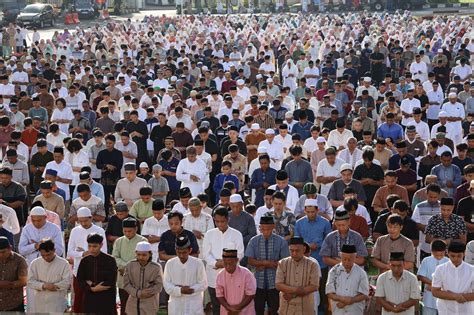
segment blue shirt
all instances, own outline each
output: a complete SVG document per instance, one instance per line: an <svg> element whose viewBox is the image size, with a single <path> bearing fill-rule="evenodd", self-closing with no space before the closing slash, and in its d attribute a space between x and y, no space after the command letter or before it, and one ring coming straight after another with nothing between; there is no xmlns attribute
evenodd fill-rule
<svg viewBox="0 0 474 315"><path fill-rule="evenodd" d="M239 183L238 178L236 175L232 174L226 175L222 173L221 173L216 176L213 186L213 188L216 194L216 203L219 203L220 193L221 189L222 191L223 186L226 181L230 181L234 183L236 190L236 191L240 191L239 188Z"/></svg>
<svg viewBox="0 0 474 315"><path fill-rule="evenodd" d="M403 139L404 136L403 129L399 124L394 123L391 125L386 124L388 123L384 123L380 125L378 129L377 136L385 139L389 137L393 139L393 142L395 142L399 139Z"/></svg>
<svg viewBox="0 0 474 315"><path fill-rule="evenodd" d="M13 237L13 234L9 231L2 227L1 229L0 227L0 237L6 237L9 241L10 245L12 246L12 250L15 250L15 245Z"/></svg>
<svg viewBox="0 0 474 315"><path fill-rule="evenodd" d="M264 205L264 194L266 189L263 186L264 181L270 185L268 186L276 184L276 175L277 171L272 168L268 168L265 173L260 167L253 172L251 179L250 185L252 189L256 189L255 204L257 208Z"/></svg>
<svg viewBox="0 0 474 315"><path fill-rule="evenodd" d="M179 163L179 160L173 157L171 161L160 160L158 164L160 164L161 165L163 170L168 171L175 173L176 173L177 167ZM169 191L178 190L180 189L181 182L177 181L176 176L172 176L164 175L162 176L168 181Z"/></svg>
<svg viewBox="0 0 474 315"><path fill-rule="evenodd" d="M306 215L297 221L295 227L295 231L294 236L299 237L303 237L308 244L313 243L317 244L317 249L311 252L311 256L317 260L322 269L328 266L324 264L321 254L320 256L320 250L324 240L328 234L332 232L330 221L318 215L314 221L309 221Z"/></svg>
<svg viewBox="0 0 474 315"><path fill-rule="evenodd" d="M301 140L304 141L311 136L311 134L310 130L313 125L310 121L307 121L304 125L299 122L294 125L292 129L292 134L298 134L301 136Z"/></svg>
<svg viewBox="0 0 474 315"><path fill-rule="evenodd" d="M431 175L436 175L438 179L438 183L442 189L445 189L450 197L453 197L457 187L461 184L462 179L461 172L458 166L451 164L448 168L441 164L440 164L431 169ZM447 187L447 182L452 180L453 186L452 188Z"/></svg>
<svg viewBox="0 0 474 315"><path fill-rule="evenodd" d="M400 162L401 158L399 154L396 154L389 158L389 170L396 170L400 168ZM416 172L416 168L417 164L415 159L412 155L408 153L406 155L409 160L410 164L410 168Z"/></svg>
<svg viewBox="0 0 474 315"><path fill-rule="evenodd" d="M289 256L289 249L287 241L282 237L273 233L267 241L261 234L253 237L249 242L246 249L245 254L246 257L253 258L259 260L269 260L278 261ZM257 282L257 287L261 289L275 289L275 283L276 269L270 268L266 268L262 271L256 271L255 275Z"/></svg>
<svg viewBox="0 0 474 315"><path fill-rule="evenodd" d="M432 280L435 270L437 266L447 262L450 260L446 257L444 257L440 260L438 260L432 256L424 258L421 264L417 274L426 278ZM436 297L435 299L430 291L426 290L426 286L423 293L423 300L424 306L430 308L437 309L436 302Z"/></svg>
<svg viewBox="0 0 474 315"><path fill-rule="evenodd" d="M91 194L101 199L101 200L105 200L104 188L103 187L101 184L95 181L91 181L93 182L89 185L91 190ZM73 193L72 200L73 200L79 197L78 194L77 189L78 185L76 185L74 190Z"/></svg>
<svg viewBox="0 0 474 315"><path fill-rule="evenodd" d="M159 252L164 251L168 255L176 255L176 235L170 230L168 230L162 234L159 244L158 250ZM183 228L178 236L186 235L189 239L192 250L191 254L199 254L199 247L195 235L190 231Z"/></svg>

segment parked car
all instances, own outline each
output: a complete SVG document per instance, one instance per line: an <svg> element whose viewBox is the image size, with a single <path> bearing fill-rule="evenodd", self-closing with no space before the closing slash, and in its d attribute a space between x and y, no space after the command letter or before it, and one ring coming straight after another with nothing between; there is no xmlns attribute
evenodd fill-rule
<svg viewBox="0 0 474 315"><path fill-rule="evenodd" d="M0 1L0 10L2 14L3 12L3 17L1 20L0 24L6 25L9 23L15 22L22 8L26 5L24 0L18 0L14 2L9 0L3 1L5 2Z"/></svg>
<svg viewBox="0 0 474 315"><path fill-rule="evenodd" d="M409 10L416 9L421 7L427 3L427 0L403 0L399 1L398 6L393 9ZM378 11L382 11L386 9L387 5L387 0L369 0L369 3L372 10Z"/></svg>
<svg viewBox="0 0 474 315"><path fill-rule="evenodd" d="M49 4L36 3L28 5L22 10L17 19L17 21L22 23L26 26L36 26L40 28L44 28L48 23L50 26L54 26L56 21L56 13L53 7Z"/></svg>
<svg viewBox="0 0 474 315"><path fill-rule="evenodd" d="M88 18L90 19L94 18L98 18L100 14L96 4L95 1L87 0L75 0L76 10L80 18Z"/></svg>

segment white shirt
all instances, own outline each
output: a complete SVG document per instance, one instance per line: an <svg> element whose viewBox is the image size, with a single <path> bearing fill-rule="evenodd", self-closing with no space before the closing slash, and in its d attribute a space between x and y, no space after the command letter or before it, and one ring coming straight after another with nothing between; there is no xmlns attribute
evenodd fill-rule
<svg viewBox="0 0 474 315"><path fill-rule="evenodd" d="M452 73L455 75L459 75L461 79L461 81L464 81L468 76L472 74L472 70L471 67L466 64L464 67L461 65L459 65L453 68Z"/></svg>
<svg viewBox="0 0 474 315"><path fill-rule="evenodd" d="M350 130L346 129L341 133L336 129L330 132L328 138L326 147L334 146L337 150L340 146L347 147L347 142L349 138L353 137L353 133Z"/></svg>
<svg viewBox="0 0 474 315"><path fill-rule="evenodd" d="M56 255L62 256L64 249L64 244L62 234L60 228L56 225L50 222L46 221L44 225L40 229L36 228L33 224L26 224L22 230L18 247L18 253L24 256L29 266L32 261L40 256L39 251L35 249L35 243L39 242L45 238L50 238L55 242Z"/></svg>
<svg viewBox="0 0 474 315"><path fill-rule="evenodd" d="M190 314L197 315L203 315L203 294L207 287L207 277L204 265L201 259L189 256L186 262L183 264L177 256L167 261L164 272L163 286L166 292L169 296L168 307L169 314L178 315L186 315ZM194 290L194 294L189 294L183 295L181 292L181 286L187 286Z"/></svg>
<svg viewBox="0 0 474 315"><path fill-rule="evenodd" d="M67 179L72 180L73 178L73 173L72 168L70 164L64 160L59 164L57 164L54 160L52 161L47 163L44 171L42 177L44 178L47 170L52 169L57 171L57 176L62 178L63 179ZM69 184L66 184L59 181L55 181L57 186L65 191L66 201L70 199Z"/></svg>
<svg viewBox="0 0 474 315"><path fill-rule="evenodd" d="M103 253L107 254L107 245L105 231L100 227L96 225L92 224L90 228L86 229L80 225L77 226L72 229L69 238L67 256L69 258L74 258L73 269L73 273L76 277L79 266L80 262L82 258L83 252L88 250L87 235L94 233L101 235L104 239L101 250ZM83 251L78 249L82 247Z"/></svg>
<svg viewBox="0 0 474 315"><path fill-rule="evenodd" d="M354 152L351 154L348 148L342 150L338 153L337 157L344 161L344 162L349 164L352 165L352 168L355 169L355 166L358 161L362 159L362 155L363 153L361 149L355 148Z"/></svg>
<svg viewBox="0 0 474 315"><path fill-rule="evenodd" d="M189 214L189 208L184 207L184 206L180 200L179 202L174 205L172 209L172 211L176 211L182 213L184 217L188 212Z"/></svg>
<svg viewBox="0 0 474 315"><path fill-rule="evenodd" d="M136 157L138 156L138 151L137 146L135 142L129 139L129 143L125 146L121 140L118 140L115 145L115 148L120 151L130 153ZM128 163L136 163L136 158L123 157L123 163L121 171L121 177L125 176L124 164Z"/></svg>
<svg viewBox="0 0 474 315"><path fill-rule="evenodd" d="M363 217L366 221L369 226L373 223L372 222L368 211L366 207L362 205L359 204L356 210L355 215ZM342 205L341 205L335 210L337 211L344 210L344 206Z"/></svg>
<svg viewBox="0 0 474 315"><path fill-rule="evenodd" d="M59 132L57 136L53 135L52 133L48 133L46 137L47 142L52 145L55 146L63 146L63 141L67 136L67 134L62 132L60 129Z"/></svg>
<svg viewBox="0 0 474 315"><path fill-rule="evenodd" d="M222 259L222 252L224 248L233 249L237 249L237 256L240 261L244 255L244 248L242 235L238 230L228 227L226 231L223 233L217 228L210 230L205 234L203 244L203 256L206 263L206 269L208 284L209 287L214 288L216 287L216 279L217 275L222 269L214 269L215 267L216 261Z"/></svg>
<svg viewBox="0 0 474 315"><path fill-rule="evenodd" d="M286 207L291 210L292 213L294 213L296 206L297 203L299 199L299 194L297 189L291 185L288 185L289 189L288 188L288 192L286 195ZM278 190L276 184L269 186L269 190L270 189Z"/></svg>
<svg viewBox="0 0 474 315"><path fill-rule="evenodd" d="M152 236L156 236L161 237L162 234L169 229L168 219L165 214L162 219L158 220L153 216L145 220L141 231L141 235ZM159 257L158 254L158 250L159 242L151 243L152 251L152 261L157 262Z"/></svg>
<svg viewBox="0 0 474 315"><path fill-rule="evenodd" d="M323 158L318 164L317 169L316 176L322 176L326 177L333 176L339 178L341 177L340 172L340 168L345 162L337 157L334 165L331 166L328 162L326 158ZM332 185L332 183L329 183L325 184L321 184L321 194L327 196Z"/></svg>
<svg viewBox="0 0 474 315"><path fill-rule="evenodd" d="M0 214L2 214L2 217L4 222L2 226L4 228L10 232L14 235L20 233L20 227L18 219L15 210L5 205L0 205Z"/></svg>
<svg viewBox="0 0 474 315"><path fill-rule="evenodd" d="M51 117L51 121L60 120L68 120L70 121L74 119L74 116L70 108L67 107L62 110L58 109L59 108L54 109L54 110ZM70 122L66 122L68 123L58 123L60 131L65 134L69 133L68 129L69 129Z"/></svg>
<svg viewBox="0 0 474 315"><path fill-rule="evenodd" d="M412 122L408 123L407 127L408 126L413 125L416 127L416 131L417 133L420 137L422 141L426 141L430 139L430 132L429 127L427 123L423 121L417 122L413 120Z"/></svg>
<svg viewBox="0 0 474 315"><path fill-rule="evenodd" d="M446 125L444 125L446 128L446 137L452 139L453 139L454 133L453 126L446 123ZM437 132L438 127L442 126L441 123L437 123L432 127L430 137L431 135L431 139L435 139Z"/></svg>
<svg viewBox="0 0 474 315"><path fill-rule="evenodd" d="M439 105L434 104L430 104L427 110L426 109L426 114L428 119L436 120L438 119L438 115L440 111L441 106L443 102L444 98L443 92L439 86L436 91L432 90L427 93L427 96L430 103L433 102L437 102L438 104Z"/></svg>
<svg viewBox="0 0 474 315"><path fill-rule="evenodd" d="M12 82L16 82L27 83L29 82L28 74L24 71L21 72L17 71L12 74ZM26 91L26 85L20 85L21 91Z"/></svg>
<svg viewBox="0 0 474 315"><path fill-rule="evenodd" d="M451 261L447 262L438 266L433 274L432 287L440 288L444 291L450 291L456 293L472 293L474 286L474 267L463 261L457 268ZM467 302L462 304L455 301L437 299L437 305L439 314L474 314L474 301Z"/></svg>
<svg viewBox="0 0 474 315"><path fill-rule="evenodd" d="M192 196L196 196L200 193L204 192L204 183L207 177L207 169L206 165L204 161L197 158L195 162L190 162L187 158L180 161L177 168L176 173L176 179L181 182L181 188L188 187L190 188ZM198 179L197 183L191 180L191 175L195 175Z"/></svg>
<svg viewBox="0 0 474 315"><path fill-rule="evenodd" d="M271 144L268 140L265 140L261 141L258 147L265 147L270 158L275 160L274 162L279 166L281 161L283 160L284 156L283 144L276 140L274 138Z"/></svg>
<svg viewBox="0 0 474 315"><path fill-rule="evenodd" d="M420 224L427 225L430 218L435 215L440 214L440 207L439 205L435 205L431 207L431 212L427 207L423 207L423 212L421 212L419 207L416 205L412 214L412 220L418 224ZM431 248L430 244L426 243L425 240L425 234L421 231L420 230L419 235L420 249L426 253L431 253Z"/></svg>
<svg viewBox="0 0 474 315"><path fill-rule="evenodd" d="M229 108L226 106L220 108L217 116L219 119L224 115L225 115L230 119L228 120L232 119L232 112L234 108L232 106Z"/></svg>
<svg viewBox="0 0 474 315"><path fill-rule="evenodd" d="M449 118L450 117L456 117L464 119L465 117L465 112L464 107L461 103L457 102L454 104L450 102L449 102L442 104L442 110L447 112ZM447 122L447 125L452 125L454 134L457 135L462 135L462 125L461 121L457 121L455 122Z"/></svg>
<svg viewBox="0 0 474 315"><path fill-rule="evenodd" d="M70 153L67 149L65 152L65 160L71 163L71 167L81 167L88 166L90 165L89 160L88 154L85 151L81 150L77 153ZM80 184L80 181L79 176L80 172L76 171L73 171L72 176L72 181L71 185L76 185Z"/></svg>
<svg viewBox="0 0 474 315"><path fill-rule="evenodd" d="M48 262L41 257L34 259L31 264L28 271L28 280L27 284L28 288L34 290L35 294L33 301L34 305L33 308L35 312L42 313L63 313L67 306L67 292L70 287L71 281L71 272L69 262L63 258L56 255L56 257L50 262ZM57 291L49 291L42 288L45 283L49 283L53 284L59 288Z"/></svg>
<svg viewBox="0 0 474 315"><path fill-rule="evenodd" d="M319 69L315 67L311 68L310 67L306 67L304 70L304 76L309 75L314 75L319 76L320 74ZM310 87L312 85L316 86L318 81L318 78L306 78L306 87Z"/></svg>
<svg viewBox="0 0 474 315"><path fill-rule="evenodd" d="M309 137L304 142L303 146L309 153L310 154L316 150L318 149L318 147L316 141L317 138Z"/></svg>
<svg viewBox="0 0 474 315"><path fill-rule="evenodd" d="M259 68L259 71L263 70L265 74L269 74L271 72L275 72L275 66L271 63L265 63L265 62L261 64Z"/></svg>
<svg viewBox="0 0 474 315"><path fill-rule="evenodd" d="M260 220L262 216L266 214L266 213L274 210L272 206L272 208L268 208L264 205L260 207L257 210L254 218L257 230L257 233L260 234L259 228L260 224Z"/></svg>
<svg viewBox="0 0 474 315"><path fill-rule="evenodd" d="M413 114L413 109L417 107L421 109L421 104L419 100L415 98L410 99L406 98L407 99L403 99L400 106L400 110L408 114ZM405 118L402 114L402 119L401 124L405 126L407 126L410 122L414 121L413 117Z"/></svg>
<svg viewBox="0 0 474 315"><path fill-rule="evenodd" d="M180 118L178 118L174 115L171 115L168 120L167 125L172 128L176 128L176 124L179 122L183 122L184 124L185 129L190 130L192 130L193 124L193 123L190 117L186 115L184 115Z"/></svg>
<svg viewBox="0 0 474 315"><path fill-rule="evenodd" d="M412 75L413 80L419 79L421 83L424 83L427 79L428 81L428 69L426 63L422 61L418 62L420 63L415 62L411 63L410 70L413 76Z"/></svg>
<svg viewBox="0 0 474 315"><path fill-rule="evenodd" d="M201 211L199 217L194 217L190 212L184 215L183 222L183 227L190 231L198 231L204 234L215 227L211 215ZM203 248L203 238L199 239L196 237L199 248ZM198 257L203 260L202 251Z"/></svg>
<svg viewBox="0 0 474 315"><path fill-rule="evenodd" d="M281 142L286 153L288 153L289 146L290 148L292 144L293 144L291 135L289 133L283 138L280 134L276 136L275 135L275 140Z"/></svg>

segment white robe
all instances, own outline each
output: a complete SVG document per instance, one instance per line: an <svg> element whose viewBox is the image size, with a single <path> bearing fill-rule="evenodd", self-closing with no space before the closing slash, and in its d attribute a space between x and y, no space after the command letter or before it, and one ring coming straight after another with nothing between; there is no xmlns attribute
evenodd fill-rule
<svg viewBox="0 0 474 315"><path fill-rule="evenodd" d="M207 168L205 162L199 159L192 163L186 158L180 161L177 168L176 173L176 179L181 182L181 188L188 187L191 191L192 196L196 196L200 193L204 193L204 183L207 177ZM199 178L197 182L191 181L191 175L194 175Z"/></svg>
<svg viewBox="0 0 474 315"><path fill-rule="evenodd" d="M29 267L27 288L34 290L34 308L35 312L52 314L53 313L58 313L63 314L67 307L67 290L69 289L71 282L71 270L68 261L61 257L56 256L53 261L47 262L41 257L34 260ZM46 283L50 283L55 285L59 288L58 291L52 291L44 290L42 286Z"/></svg>
<svg viewBox="0 0 474 315"><path fill-rule="evenodd" d="M204 314L203 309L203 294L207 287L207 277L204 265L201 259L189 256L187 261L183 264L178 257L170 259L165 265L163 286L165 290L169 295L168 308L168 313L175 315L186 315L191 314L196 315L200 315ZM194 294L186 295L181 294L181 286L188 286L194 290Z"/></svg>
<svg viewBox="0 0 474 315"><path fill-rule="evenodd" d="M169 229L169 226L167 216L163 216L163 218L159 221L154 217L147 218L144 222L143 227L141 231L141 235L145 236L156 236L161 237L162 234ZM152 251L152 259L154 262L158 262L159 255L158 254L158 250L159 242L151 243Z"/></svg>

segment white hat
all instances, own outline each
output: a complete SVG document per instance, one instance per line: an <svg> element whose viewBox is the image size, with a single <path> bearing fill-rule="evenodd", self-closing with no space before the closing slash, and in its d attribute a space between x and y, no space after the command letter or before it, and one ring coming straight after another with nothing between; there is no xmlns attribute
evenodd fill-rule
<svg viewBox="0 0 474 315"><path fill-rule="evenodd" d="M316 139L316 143L326 143L326 139L323 137L321 136Z"/></svg>
<svg viewBox="0 0 474 315"><path fill-rule="evenodd" d="M438 115L438 118L444 118L448 117L448 113L445 111L440 111Z"/></svg>
<svg viewBox="0 0 474 315"><path fill-rule="evenodd" d="M443 49L438 49L437 52L439 53L443 53Z"/></svg>
<svg viewBox="0 0 474 315"><path fill-rule="evenodd" d="M149 168L148 164L145 162L141 162L139 166L139 168Z"/></svg>
<svg viewBox="0 0 474 315"><path fill-rule="evenodd" d="M370 77L364 77L363 81L366 82L370 83L372 80Z"/></svg>
<svg viewBox="0 0 474 315"><path fill-rule="evenodd" d="M347 170L351 170L352 172L352 166L350 164L346 163L345 163L343 164L342 164L340 168L340 172L346 171Z"/></svg>
<svg viewBox="0 0 474 315"><path fill-rule="evenodd" d="M177 77L176 76L172 76L170 80L173 81L177 81Z"/></svg>
<svg viewBox="0 0 474 315"><path fill-rule="evenodd" d="M304 205L305 207L310 206L318 207L318 204L316 199L306 199Z"/></svg>
<svg viewBox="0 0 474 315"><path fill-rule="evenodd" d="M132 92L131 88L129 87L125 87L123 91L124 93L131 92Z"/></svg>
<svg viewBox="0 0 474 315"><path fill-rule="evenodd" d="M293 116L293 112L289 111L288 110L285 114L285 118L292 118Z"/></svg>
<svg viewBox="0 0 474 315"><path fill-rule="evenodd" d="M148 252L152 251L151 244L149 242L145 241L140 241L142 242L137 243L135 250L139 252Z"/></svg>
<svg viewBox="0 0 474 315"><path fill-rule="evenodd" d="M269 78L267 78L266 83L273 83L273 79Z"/></svg>
<svg viewBox="0 0 474 315"><path fill-rule="evenodd" d="M267 130L266 128L265 135L275 135L275 130L270 128L268 128Z"/></svg>
<svg viewBox="0 0 474 315"><path fill-rule="evenodd" d="M245 83L245 81L241 79L237 80L236 84L237 82L237 85L244 85Z"/></svg>
<svg viewBox="0 0 474 315"><path fill-rule="evenodd" d="M256 79L261 79L263 76L261 74L257 74L256 77Z"/></svg>
<svg viewBox="0 0 474 315"><path fill-rule="evenodd" d="M230 201L228 202L233 203L243 203L243 200L240 194L234 194L230 196Z"/></svg>
<svg viewBox="0 0 474 315"><path fill-rule="evenodd" d="M259 130L260 129L260 125L257 123L253 123L251 126L251 130Z"/></svg>
<svg viewBox="0 0 474 315"><path fill-rule="evenodd" d="M202 71L208 71L209 70L207 66L202 66L201 70L202 68Z"/></svg>
<svg viewBox="0 0 474 315"><path fill-rule="evenodd" d="M453 98L451 97L457 98L457 94L453 92L452 92L448 94L448 98Z"/></svg>
<svg viewBox="0 0 474 315"><path fill-rule="evenodd" d="M35 207L30 211L30 215L35 216L46 216L46 211L43 207L37 206Z"/></svg>
<svg viewBox="0 0 474 315"><path fill-rule="evenodd" d="M82 207L77 210L77 217L80 218L92 217L91 211L90 209L85 207Z"/></svg>
<svg viewBox="0 0 474 315"><path fill-rule="evenodd" d="M266 96L266 93L264 91L260 91L258 94L258 96L263 96L261 97Z"/></svg>
<svg viewBox="0 0 474 315"><path fill-rule="evenodd" d="M262 146L259 146L257 149L257 153L259 154L263 154L268 152L266 147Z"/></svg>

